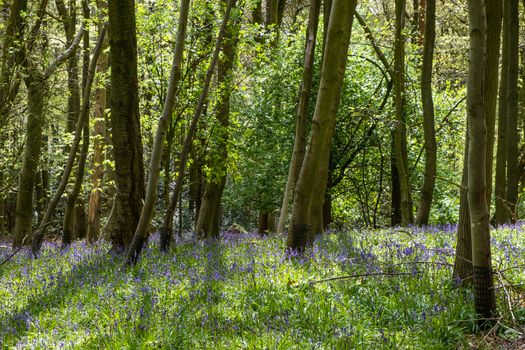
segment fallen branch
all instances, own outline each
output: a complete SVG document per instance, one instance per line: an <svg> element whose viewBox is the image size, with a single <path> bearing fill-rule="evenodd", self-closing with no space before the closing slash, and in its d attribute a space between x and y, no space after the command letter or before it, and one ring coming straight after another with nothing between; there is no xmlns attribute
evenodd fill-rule
<svg viewBox="0 0 525 350"><path fill-rule="evenodd" d="M311 285L323 282L333 281L347 279L355 278L368 277L387 276L388 277L398 276L409 275L414 275L421 274L421 272L419 271L414 271L412 272L408 272L390 273L382 272L376 273L372 273L356 274L352 275L340 276L329 278L319 280L311 281L308 283Z"/></svg>
<svg viewBox="0 0 525 350"><path fill-rule="evenodd" d="M0 263L0 267L1 266L5 264L9 261L23 248L25 241L28 236L27 234L23 239L19 247L10 255Z"/></svg>

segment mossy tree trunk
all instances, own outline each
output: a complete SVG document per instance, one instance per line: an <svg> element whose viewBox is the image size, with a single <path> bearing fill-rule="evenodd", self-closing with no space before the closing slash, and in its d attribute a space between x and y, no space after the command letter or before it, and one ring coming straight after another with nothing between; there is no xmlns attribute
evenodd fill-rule
<svg viewBox="0 0 525 350"><path fill-rule="evenodd" d="M287 248L302 251L311 241L310 210L312 206L313 190L318 183L317 179L320 168L325 163L327 167L331 143L342 89L352 25L356 4L355 0L333 0L326 41L326 48L323 60L321 79L312 126L310 141L295 190L295 196L292 211L291 229L288 235Z"/></svg>
<svg viewBox="0 0 525 350"><path fill-rule="evenodd" d="M44 121L43 113L45 97L46 85L44 75L37 69L30 71L25 79L28 95L28 113L26 129L26 135L27 139L24 148L22 168L20 173L18 187L16 206L16 214L13 246L19 246L29 242L32 232L33 206L33 194L36 174L41 152L42 136L42 132Z"/></svg>
<svg viewBox="0 0 525 350"><path fill-rule="evenodd" d="M302 80L300 85L298 103L295 118L295 136L292 156L290 164L286 186L281 207L279 219L277 227L277 233L283 233L288 214L288 209L290 200L297 181L306 150L307 129L308 115L308 107L311 94L313 79L315 51L321 1L319 0L310 0L310 9L307 33L307 40L305 48L304 56Z"/></svg>

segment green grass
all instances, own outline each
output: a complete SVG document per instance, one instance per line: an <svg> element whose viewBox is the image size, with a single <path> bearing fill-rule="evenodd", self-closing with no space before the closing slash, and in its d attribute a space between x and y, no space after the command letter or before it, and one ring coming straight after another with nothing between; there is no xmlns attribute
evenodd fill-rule
<svg viewBox="0 0 525 350"><path fill-rule="evenodd" d="M283 237L260 238L252 234L242 236L228 235L220 242L181 242L167 254L159 252L154 238L135 268L122 269L123 256L113 253L104 242L90 248L85 242L77 242L63 252L52 244L45 245L40 259L31 259L25 251L0 268L0 344L2 348L151 349L417 349L448 349L466 345L465 335L476 330L472 293L467 289L457 288L451 276L454 250L455 233L450 227L407 230L355 231L323 235L307 258L285 258ZM521 226L495 230L493 241L495 266L501 270L525 263L525 235ZM523 268L505 271L505 277L514 282L524 281ZM312 283L326 278L356 274L368 276ZM504 312L506 299L498 288L499 305ZM502 330L503 337L519 335L509 327ZM525 321L523 308L514 312L520 323Z"/></svg>

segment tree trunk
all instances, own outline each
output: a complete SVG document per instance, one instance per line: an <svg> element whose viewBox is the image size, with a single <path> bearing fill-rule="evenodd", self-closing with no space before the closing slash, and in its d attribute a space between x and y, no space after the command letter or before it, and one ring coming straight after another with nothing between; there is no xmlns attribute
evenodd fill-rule
<svg viewBox="0 0 525 350"><path fill-rule="evenodd" d="M411 195L410 180L408 165L407 140L406 137L406 117L405 76L405 37L403 34L405 19L405 0L396 0L395 3L396 10L394 54L394 93L395 95L394 100L396 115L396 123L394 129L394 150L396 162L396 166L399 178L401 201L401 225L406 226L412 224L414 220Z"/></svg>
<svg viewBox="0 0 525 350"><path fill-rule="evenodd" d="M82 145L78 159L77 170L73 188L67 197L63 226L62 237L62 247L69 245L75 237L74 227L77 207L77 201L82 185L89 144L89 121L87 117L83 122L83 132Z"/></svg>
<svg viewBox="0 0 525 350"><path fill-rule="evenodd" d="M63 226L62 237L62 247L67 246L76 238L80 238L85 235L86 227L80 228L81 224L85 224L85 213L82 198L79 197L83 181L86 161L89 148L89 113L88 118L84 121L83 130L83 136L82 145L77 166L77 170L72 190L67 197ZM86 87L88 79L94 80L94 77L88 77L89 73L89 63L90 59L89 50L90 42L88 29L85 29L83 36L82 84L82 93L85 94ZM88 22L90 18L89 8L86 0L82 0L82 5L83 21ZM80 112L80 105L78 110Z"/></svg>
<svg viewBox="0 0 525 350"><path fill-rule="evenodd" d="M32 230L33 208L33 193L36 173L41 152L41 144L43 123L44 121L43 114L46 86L45 79L39 70L33 69L25 79L28 92L28 113L26 130L27 140L24 147L23 162L19 178L16 206L16 214L13 246L16 247L28 243L31 237Z"/></svg>
<svg viewBox="0 0 525 350"><path fill-rule="evenodd" d="M519 0L508 0L505 4L506 9L505 11L508 16L507 26L506 30L508 34L507 38L508 42L508 68L507 78L506 115L507 164L506 181L506 216L507 222L517 222L517 208L519 181L519 174L518 163L519 159L518 148L519 139L518 134L518 87L519 65Z"/></svg>
<svg viewBox="0 0 525 350"><path fill-rule="evenodd" d="M157 130L151 155L150 166L145 202L140 215L140 219L136 229L134 235L128 254L128 263L135 263L137 260L147 235L155 204L164 143L169 122L172 115L175 98L175 93L181 77L181 69L189 10L190 0L181 0L181 14L178 27L176 43L169 83L162 114L158 122Z"/></svg>
<svg viewBox="0 0 525 350"><path fill-rule="evenodd" d="M88 242L93 243L98 239L100 232L100 221L102 188L102 183L104 179L104 137L106 133L105 122L105 112L107 104L106 88L103 83L96 90L94 119L95 119L93 135L93 167L91 175L91 181L92 187L90 192L87 219L87 238ZM102 44L102 49L97 64L97 72L104 74L108 68L108 56L105 51L108 46L108 41L106 38ZM97 4L101 12L107 8L107 2L98 0ZM101 23L99 26L99 33L104 29ZM99 19L102 23L103 15L101 14Z"/></svg>
<svg viewBox="0 0 525 350"><path fill-rule="evenodd" d="M24 58L22 46L24 43L23 37L25 24L25 18L24 14L27 13L27 0L14 0L11 4L9 13L9 17L5 26L4 40L2 48L0 79L0 121L3 125L7 121L10 107L18 90L16 81L18 80L17 75L16 68L20 66Z"/></svg>
<svg viewBox="0 0 525 350"><path fill-rule="evenodd" d="M437 150L433 100L432 93L432 74L433 56L435 40L435 11L436 5L435 0L427 0L426 3L425 13L424 48L421 78L421 94L424 118L424 132L425 164L424 179L421 191L421 197L417 211L416 222L417 226L428 225L435 183L437 160Z"/></svg>
<svg viewBox="0 0 525 350"><path fill-rule="evenodd" d="M463 281L470 282L473 274L472 267L472 244L468 198L467 190L468 182L468 165L469 143L469 138L468 125L465 140L465 146L463 165L463 170L460 193L460 205L455 259L453 273L453 279L459 279L462 284Z"/></svg>
<svg viewBox="0 0 525 350"><path fill-rule="evenodd" d="M217 138L217 155L212 157L214 164L207 164L213 169L212 173L206 181L203 200L196 223L195 230L198 237L202 239L219 237L220 232L221 206L223 191L226 183L227 169L227 161L228 155L227 151L229 139L230 111L230 102L232 74L238 40L239 26L239 21L237 20L232 22L227 30L223 41L222 56L218 63L217 83L220 88L219 99L217 107L217 118L220 125Z"/></svg>
<svg viewBox="0 0 525 350"><path fill-rule="evenodd" d="M483 0L468 0L470 41L469 58L469 66L467 88L467 109L469 137L468 172L468 200L472 233L472 256L475 305L476 312L483 318L490 318L494 316L496 309L495 294L491 261L489 218L486 194L486 122L484 112L483 87L486 46L486 33L485 6ZM481 324L488 323L484 319Z"/></svg>
<svg viewBox="0 0 525 350"><path fill-rule="evenodd" d="M487 48L485 69L484 92L484 112L486 117L487 131L486 175L487 183L487 203L490 203L491 195L492 173L494 142L494 136L498 80L499 50L500 46L501 23L502 15L502 3L497 1L489 1L486 6L487 12ZM465 146L463 173L460 196L460 207L456 249L456 254L454 266L453 277L458 278L462 281L471 282L473 272L472 267L472 245L469 210L467 197L468 175L468 145L469 139L467 130Z"/></svg>
<svg viewBox="0 0 525 350"><path fill-rule="evenodd" d="M68 89L67 112L67 132L72 134L75 130L75 126L79 117L80 105L80 96L79 81L78 56L74 55L67 63L67 85ZM55 3L63 25L66 39L66 48L71 45L75 37L77 13L76 8L76 1L70 0L67 7L65 5L63 0L56 0ZM69 151L66 146L65 153Z"/></svg>
<svg viewBox="0 0 525 350"><path fill-rule="evenodd" d="M5 193L0 193L0 236L3 235L7 235L6 218L6 198L4 194ZM4 187L4 175L1 171L0 174L0 187Z"/></svg>
<svg viewBox="0 0 525 350"><path fill-rule="evenodd" d="M498 119L497 140L496 166L495 177L495 208L494 221L496 225L507 223L506 194L506 184L507 148L507 138L506 134L507 130L507 96L508 84L509 36L508 24L509 18L507 11L508 7L508 1L503 1L503 22L501 72L501 76L499 90L499 98Z"/></svg>
<svg viewBox="0 0 525 350"><path fill-rule="evenodd" d="M289 170L287 182L283 198L277 229L277 233L283 233L288 213L288 208L291 194L296 185L306 149L307 126L309 101L312 87L316 40L318 26L321 0L310 0L310 10L307 34L307 41L305 49L303 71L296 114L295 132L295 136L292 157Z"/></svg>
<svg viewBox="0 0 525 350"><path fill-rule="evenodd" d="M323 160L329 157L331 141L342 90L344 73L346 66L349 43L356 2L355 0L334 0L331 11L320 83L312 126L310 142L300 173L296 187L296 191L292 211L291 229L288 236L287 248L302 251L309 242L311 237L310 216L311 201L314 188L317 183L317 175ZM324 161L327 167L329 162Z"/></svg>
<svg viewBox="0 0 525 350"><path fill-rule="evenodd" d="M495 130L496 117L497 97L499 74L499 65L501 37L502 15L502 2L498 1L487 1L486 6L487 30L487 49L485 71L484 94L485 105L484 103L487 128L487 170L486 174L487 184L487 199L490 214L490 208L492 189Z"/></svg>
<svg viewBox="0 0 525 350"><path fill-rule="evenodd" d="M135 12L135 0L116 0L108 2L110 60L111 64L111 94L110 99L112 136L117 192L115 211L109 228L110 240L114 247L121 249L130 246L141 213L144 196L144 177L143 154L141 138L139 114L139 101L137 75L137 58Z"/></svg>
<svg viewBox="0 0 525 350"><path fill-rule="evenodd" d="M203 111L214 71L218 61L219 54L223 39L225 35L230 15L231 9L235 6L236 0L228 0L228 2L216 42L212 58L207 71L202 91L197 105L188 131L183 144L183 148L180 156L177 180L174 192L171 198L169 206L166 211L161 230L160 249L164 251L168 249L172 235L173 217L181 191L185 174L185 169L188 157L197 127L197 124Z"/></svg>

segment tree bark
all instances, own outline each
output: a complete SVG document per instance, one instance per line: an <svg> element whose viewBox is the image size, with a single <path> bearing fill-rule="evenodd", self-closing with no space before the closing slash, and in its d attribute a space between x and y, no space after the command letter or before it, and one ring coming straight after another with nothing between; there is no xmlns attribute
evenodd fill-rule
<svg viewBox="0 0 525 350"><path fill-rule="evenodd" d="M225 35L230 16L231 10L236 5L236 0L228 0L228 2L216 42L212 58L207 71L202 91L191 122L183 144L183 148L180 155L178 173L175 188L168 207L164 216L163 225L161 229L160 249L166 251L169 247L172 234L172 222L183 183L186 164L197 128L197 124L203 111L214 71L218 61L219 54L223 39Z"/></svg>
<svg viewBox="0 0 525 350"><path fill-rule="evenodd" d="M307 34L307 41L305 49L303 71L296 114L295 132L295 136L292 157L289 170L287 182L283 198L277 229L277 233L283 233L288 213L289 201L296 184L304 157L306 149L307 126L308 116L308 109L313 80L313 73L317 31L318 28L321 0L310 0L310 10Z"/></svg>
<svg viewBox="0 0 525 350"><path fill-rule="evenodd" d="M181 10L173 59L169 82L162 114L159 119L155 138L150 160L148 181L145 202L140 215L140 219L135 231L133 239L128 254L128 263L135 263L137 260L147 235L155 204L163 151L163 147L169 122L173 112L173 107L176 97L175 93L181 78L181 67L182 63L188 18L190 4L190 0L181 0Z"/></svg>
<svg viewBox="0 0 525 350"><path fill-rule="evenodd" d="M288 235L287 248L302 251L309 244L311 236L310 215L311 202L314 187L317 183L317 175L323 160L329 157L331 141L342 89L352 25L356 4L356 0L334 0L331 11L326 42L326 50L324 54L321 79L312 126L311 138L296 187L296 191L292 211L291 229ZM328 167L328 161L324 162Z"/></svg>
<svg viewBox="0 0 525 350"><path fill-rule="evenodd" d="M7 121L7 117L12 103L18 90L16 81L18 80L17 75L16 68L21 65L25 55L23 51L25 19L24 15L27 11L27 0L15 0L11 3L9 17L5 26L4 40L2 50L0 77L0 121L3 125Z"/></svg>
<svg viewBox="0 0 525 350"><path fill-rule="evenodd" d="M506 134L507 130L507 96L508 84L509 36L508 24L509 18L507 11L508 7L508 1L503 1L503 8L502 52L501 67L501 76L499 90L499 98L497 140L496 164L495 179L495 204L494 223L497 225L503 224L507 222L506 196L506 186L507 148L507 138Z"/></svg>
<svg viewBox="0 0 525 350"><path fill-rule="evenodd" d="M490 203L491 194L495 123L496 115L496 108L498 84L498 74L500 41L502 12L502 3L498 1L489 1L486 5L487 31L487 48L485 69L484 92L484 112L486 117L487 131L486 175L487 183L487 203ZM456 254L453 274L453 278L458 278L463 282L471 282L473 272L472 267L472 258L470 218L467 195L468 177L468 132L467 130L464 158L463 175L461 184L462 188L460 194L460 207L456 249Z"/></svg>
<svg viewBox="0 0 525 350"><path fill-rule="evenodd" d="M394 54L394 99L396 119L396 123L394 129L394 150L397 170L399 178L401 201L401 225L406 226L412 224L414 220L411 195L410 180L410 176L408 166L408 158L406 132L406 117L405 76L405 37L403 33L405 21L405 4L406 0L395 0L395 7L396 11Z"/></svg>
<svg viewBox="0 0 525 350"><path fill-rule="evenodd" d="M460 203L458 229L457 234L455 259L453 273L453 279L459 279L460 283L466 282L470 282L473 274L472 265L472 242L467 188L468 186L468 166L469 144L469 139L468 124L465 139L463 169L460 193Z"/></svg>
<svg viewBox="0 0 525 350"><path fill-rule="evenodd" d="M45 79L42 74L38 69L32 69L25 78L25 82L28 92L28 113L26 130L27 140L24 147L23 162L19 178L16 206L16 217L15 222L13 246L17 247L28 242L31 238L33 213L33 193L36 173L41 152L43 120L43 114L46 86Z"/></svg>
<svg viewBox="0 0 525 350"><path fill-rule="evenodd" d="M140 128L139 111L139 101L137 75L137 59L135 9L135 0L115 0L108 2L110 59L111 65L111 94L110 98L112 138L115 167L117 194L115 211L109 229L109 239L114 247L120 249L129 247L141 213L145 191L144 184L144 177L143 154Z"/></svg>
<svg viewBox="0 0 525 350"><path fill-rule="evenodd" d="M485 5L483 0L468 0L470 45L469 54L469 65L467 87L467 110L469 137L468 172L468 200L472 233L472 254L474 295L476 312L483 318L492 318L496 311L495 295L491 262L489 219L486 191L486 122L484 112L483 86L486 46L486 29ZM480 324L485 324L487 320L482 320Z"/></svg>
<svg viewBox="0 0 525 350"><path fill-rule="evenodd" d="M506 220L513 223L517 221L517 207L519 183L519 173L518 164L519 160L518 147L519 140L518 131L518 99L519 53L519 0L509 0L504 4L507 9L505 12L509 16L507 23L508 39L508 62L506 106L506 126L507 154L506 158L507 162L506 181Z"/></svg>
<svg viewBox="0 0 525 350"><path fill-rule="evenodd" d="M487 200L489 204L489 214L490 212L490 207L492 191L493 167L495 132L496 114L499 74L500 47L501 43L502 11L502 1L486 1L487 39L487 49L485 70L484 93L484 104L487 127L487 170L486 174L487 184Z"/></svg>
<svg viewBox="0 0 525 350"><path fill-rule="evenodd" d="M425 162L424 179L421 190L421 197L417 211L416 224L420 226L428 225L435 183L437 163L437 150L434 111L434 106L432 94L432 74L433 56L435 40L435 11L436 5L435 0L426 0L425 16L424 43L424 47L421 80L421 94L424 118L424 136Z"/></svg>
<svg viewBox="0 0 525 350"><path fill-rule="evenodd" d="M80 196L89 146L90 137L89 132L89 113L88 118L84 121L82 146L80 152L78 161L76 174L73 187L67 198L63 224L62 239L62 247L69 245L73 239L85 236L86 228L81 226L85 224L85 215L83 201ZM89 78L90 55L89 50L90 42L89 29L85 29L83 35L82 84L82 93L85 94L86 87L88 79L94 80L94 77ZM87 1L83 0L82 3L83 22L88 22L90 18L90 13Z"/></svg>

